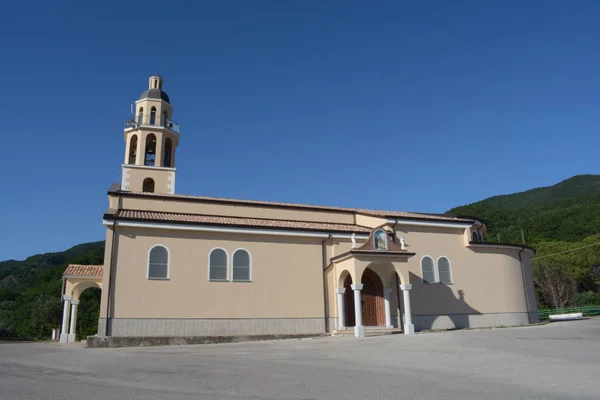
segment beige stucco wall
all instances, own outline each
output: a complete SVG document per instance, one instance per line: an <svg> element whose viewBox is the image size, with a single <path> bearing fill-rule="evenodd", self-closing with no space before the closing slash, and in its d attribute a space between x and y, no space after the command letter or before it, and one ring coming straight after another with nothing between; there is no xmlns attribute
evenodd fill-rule
<svg viewBox="0 0 600 400"><path fill-rule="evenodd" d="M164 168L146 167L123 165L123 181L126 185L128 190L133 191L142 192L144 179L149 178L154 179L155 187L154 192L156 193L167 194L172 193L174 189L172 187L175 183L175 169L171 168ZM123 200L121 208L128 209L125 205Z"/></svg>
<svg viewBox="0 0 600 400"><path fill-rule="evenodd" d="M307 318L324 317L324 292L321 239L242 235L126 228L117 228L118 236L114 282L114 318ZM252 254L252 282L208 282L208 252L215 247L223 247L231 255L236 248L245 248ZM147 280L147 265L149 248L157 244L165 245L170 250L170 280Z"/></svg>
<svg viewBox="0 0 600 400"><path fill-rule="evenodd" d="M519 258L519 249L509 248L482 248L465 246L465 234L464 229L421 227L403 227L403 231L398 231L397 236L404 236L408 251L416 253L414 257L408 259L407 264L409 280L413 287L410 293L413 315L448 314L507 313L535 311L535 296L526 299L525 288L529 285L532 289L530 268L526 265L523 270ZM423 284L420 265L422 257L426 255L430 256L437 262L440 256L445 256L451 261L453 284ZM531 257L532 252L526 251L521 254L526 260ZM526 279L524 283L523 276L524 271Z"/></svg>
<svg viewBox="0 0 600 400"><path fill-rule="evenodd" d="M351 224L355 223L353 213L347 212L333 212L306 210L299 210L271 207L234 204L219 204L197 201L186 201L175 199L168 201L162 199L123 197L121 207L125 209L147 210L169 212L224 216L236 216L241 217L318 222L325 222Z"/></svg>

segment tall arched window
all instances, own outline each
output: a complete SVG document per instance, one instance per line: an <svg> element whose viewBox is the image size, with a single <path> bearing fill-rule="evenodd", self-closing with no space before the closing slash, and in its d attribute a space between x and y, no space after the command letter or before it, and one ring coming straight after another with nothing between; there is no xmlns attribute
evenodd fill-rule
<svg viewBox="0 0 600 400"><path fill-rule="evenodd" d="M436 281L435 264L432 258L428 256L424 256L421 260L422 279L424 283L435 283Z"/></svg>
<svg viewBox="0 0 600 400"><path fill-rule="evenodd" d="M250 254L247 250L243 249L239 249L233 252L232 269L232 281L251 281L251 259Z"/></svg>
<svg viewBox="0 0 600 400"><path fill-rule="evenodd" d="M155 125L156 113L156 108L154 107L151 108L150 121L150 125Z"/></svg>
<svg viewBox="0 0 600 400"><path fill-rule="evenodd" d="M143 182L143 186L142 190L143 192L154 193L155 187L155 183L153 179L151 178L145 178Z"/></svg>
<svg viewBox="0 0 600 400"><path fill-rule="evenodd" d="M137 148L137 135L133 135L130 140L128 164L135 164L136 160Z"/></svg>
<svg viewBox="0 0 600 400"><path fill-rule="evenodd" d="M153 134L149 134L146 138L145 154L145 158L144 165L149 166L153 166L155 165L156 143L156 136Z"/></svg>
<svg viewBox="0 0 600 400"><path fill-rule="evenodd" d="M167 127L168 115L168 111L166 110L164 110L163 115L162 126Z"/></svg>
<svg viewBox="0 0 600 400"><path fill-rule="evenodd" d="M163 167L167 167L169 168L173 166L171 164L172 160L172 142L170 138L166 138L165 142L163 160Z"/></svg>
<svg viewBox="0 0 600 400"><path fill-rule="evenodd" d="M140 107L138 117L138 123L139 125L143 125L143 107Z"/></svg>
<svg viewBox="0 0 600 400"><path fill-rule="evenodd" d="M147 275L148 279L169 279L169 252L167 248L161 245L156 245L150 249L148 259L148 266Z"/></svg>
<svg viewBox="0 0 600 400"><path fill-rule="evenodd" d="M228 257L227 253L224 249L220 248L214 248L209 254L209 280L222 281L228 280L227 266L228 264Z"/></svg>
<svg viewBox="0 0 600 400"><path fill-rule="evenodd" d="M479 238L478 233L477 231L473 231L472 234L472 241L475 242L479 242Z"/></svg>
<svg viewBox="0 0 600 400"><path fill-rule="evenodd" d="M437 264L438 272L439 282L444 284L448 284L452 283L452 278L451 263L447 257L442 256L438 258Z"/></svg>

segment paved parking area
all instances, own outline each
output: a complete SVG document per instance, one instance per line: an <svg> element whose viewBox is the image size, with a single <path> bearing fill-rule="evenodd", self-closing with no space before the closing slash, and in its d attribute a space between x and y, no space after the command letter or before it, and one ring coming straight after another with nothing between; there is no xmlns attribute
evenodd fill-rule
<svg viewBox="0 0 600 400"><path fill-rule="evenodd" d="M87 349L79 345L60 345L53 343L0 343L0 399L337 399L598 399L600 395L600 318L531 327L418 334L411 337L400 335L360 339L350 338L328 338L193 346L114 349Z"/></svg>

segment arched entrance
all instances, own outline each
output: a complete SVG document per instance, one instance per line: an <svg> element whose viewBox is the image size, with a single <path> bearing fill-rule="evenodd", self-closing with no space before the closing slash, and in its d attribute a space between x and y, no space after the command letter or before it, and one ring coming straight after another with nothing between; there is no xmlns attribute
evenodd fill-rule
<svg viewBox="0 0 600 400"><path fill-rule="evenodd" d="M345 326L350 327L355 326L354 296L353 291L351 287L352 283L352 277L348 274L344 281L344 286L345 290L344 295L344 306L345 322Z"/></svg>
<svg viewBox="0 0 600 400"><path fill-rule="evenodd" d="M363 284L363 288L361 292L361 299L363 319L363 326L385 326L385 310L383 294L383 283L377 274L368 267L363 274L361 282Z"/></svg>

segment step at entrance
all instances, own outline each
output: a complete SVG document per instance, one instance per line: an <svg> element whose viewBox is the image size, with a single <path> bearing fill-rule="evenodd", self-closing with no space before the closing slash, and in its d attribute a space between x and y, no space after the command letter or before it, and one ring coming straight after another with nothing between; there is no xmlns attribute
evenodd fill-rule
<svg viewBox="0 0 600 400"><path fill-rule="evenodd" d="M364 326L365 337L381 336L386 335L399 334L403 333L402 329L398 328L375 327L373 326ZM335 330L332 332L332 336L354 336L354 327L349 327L344 330Z"/></svg>

